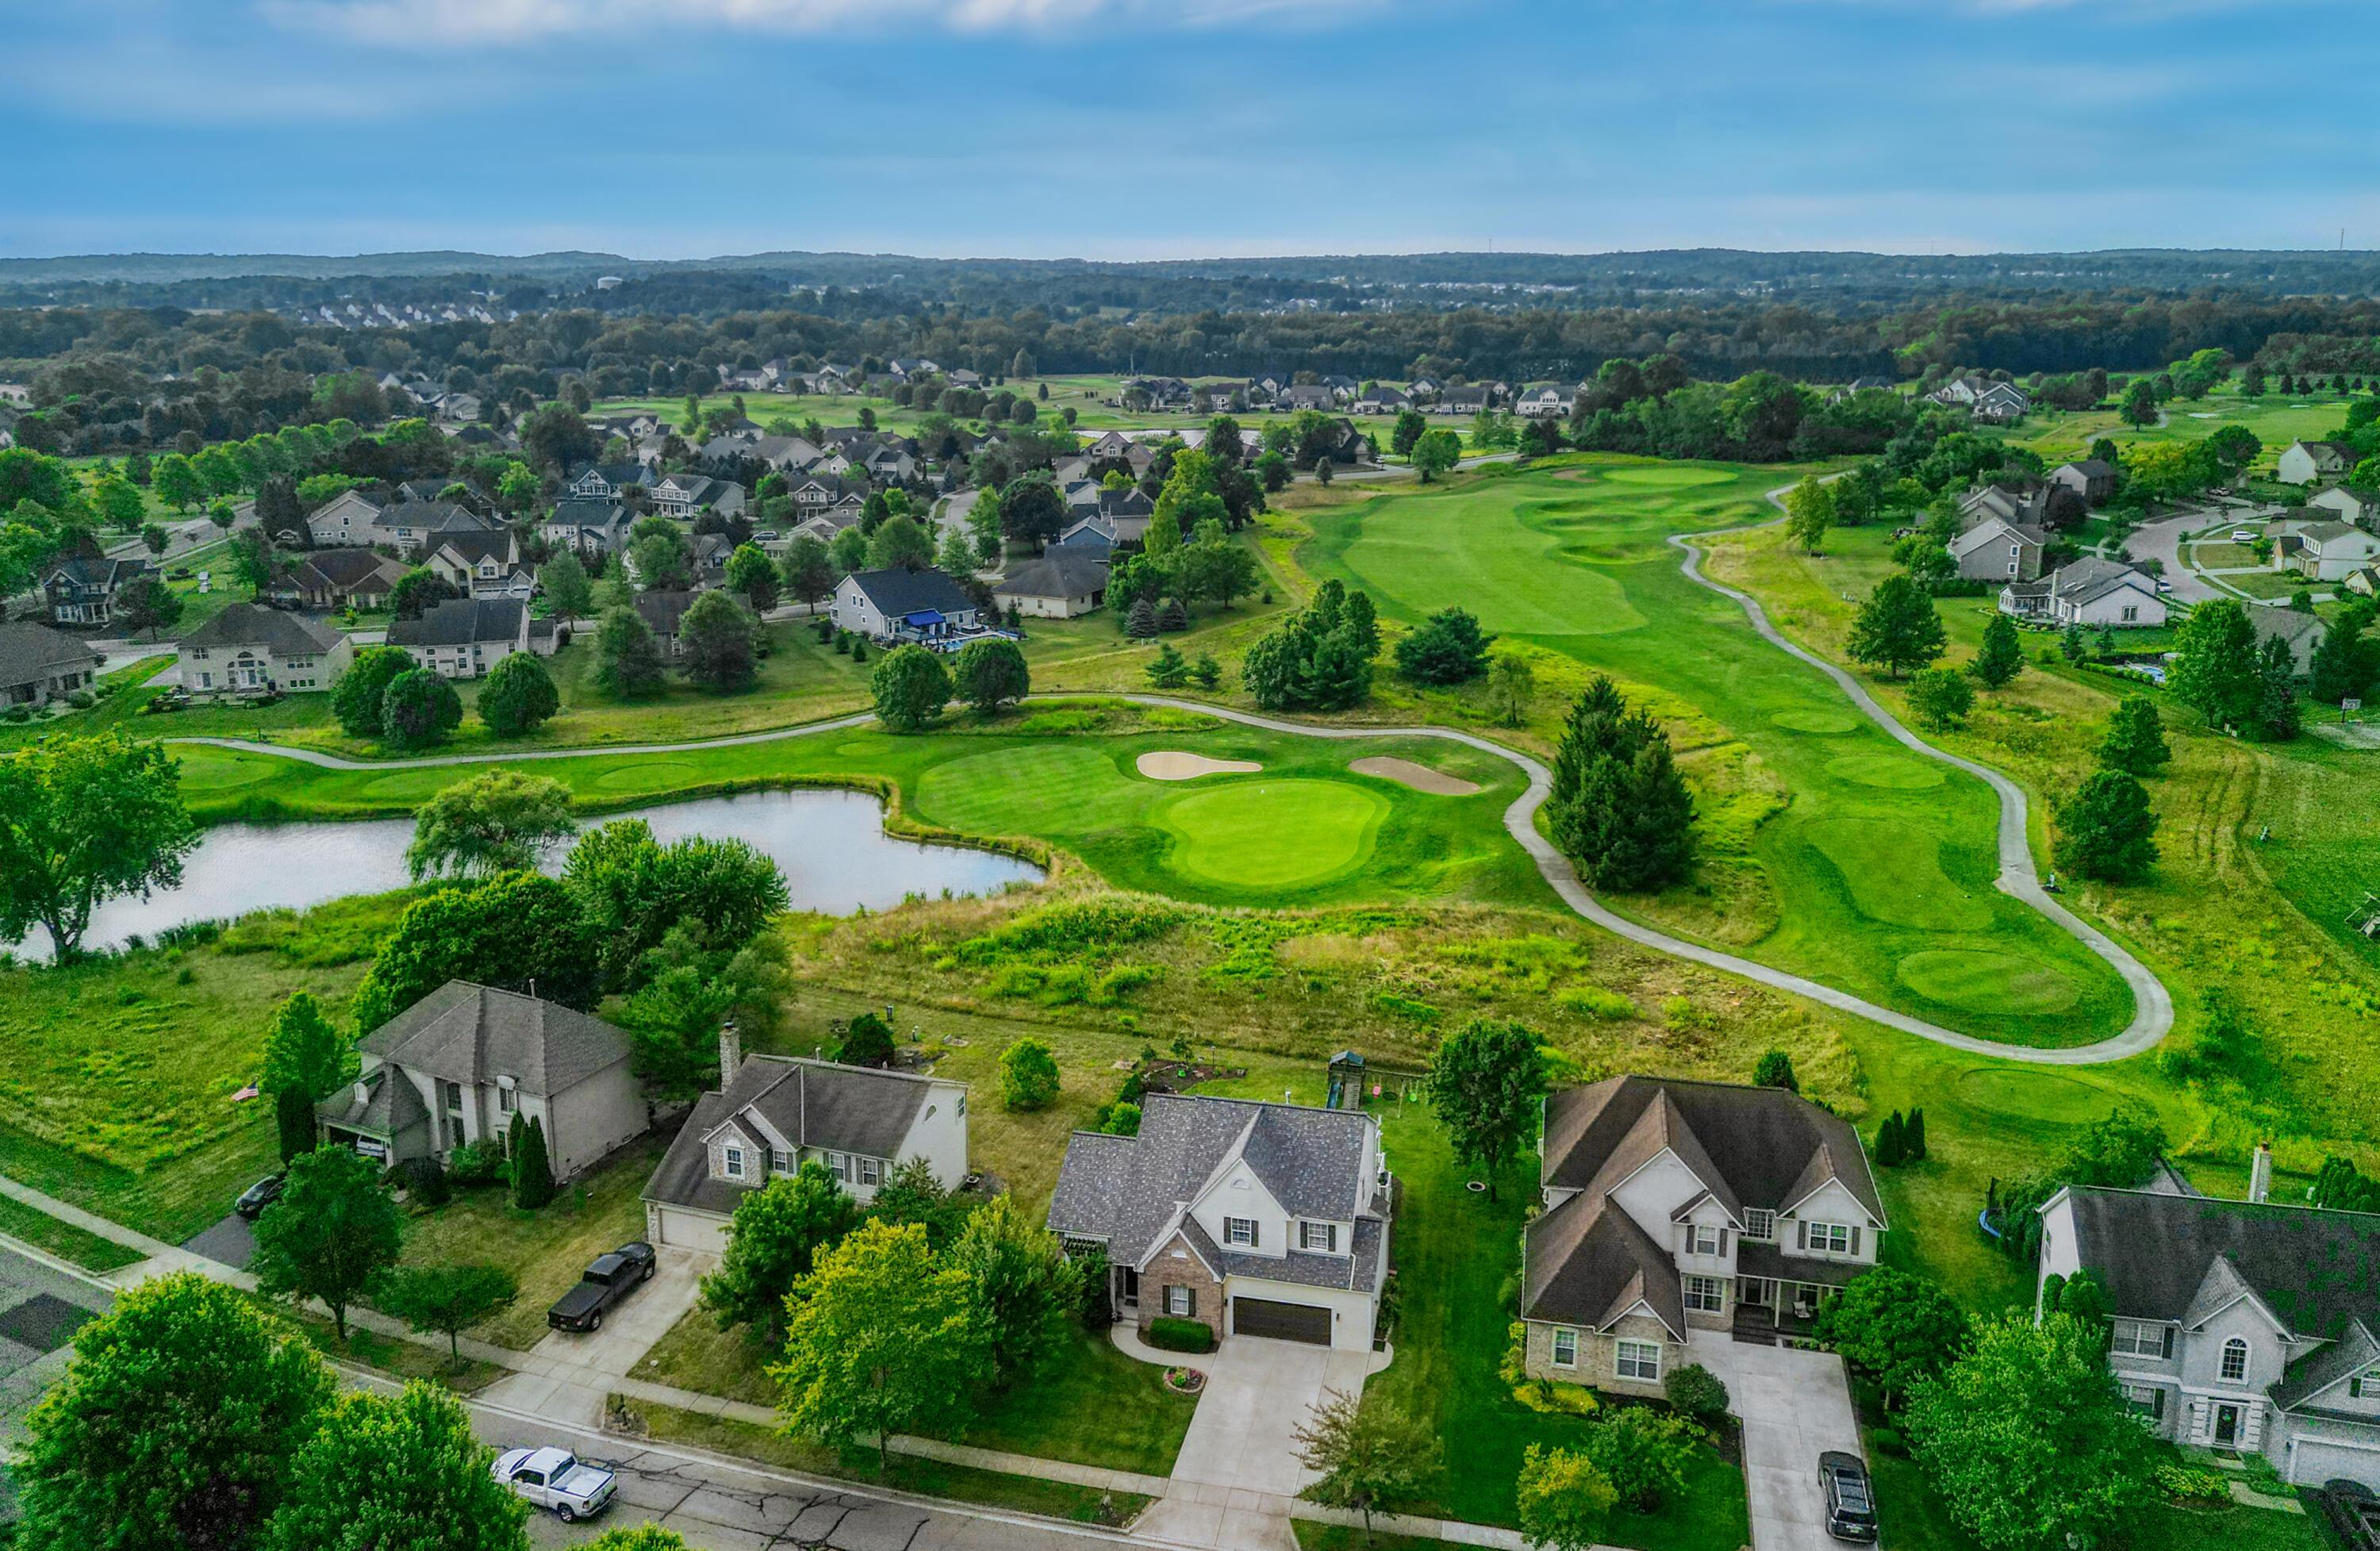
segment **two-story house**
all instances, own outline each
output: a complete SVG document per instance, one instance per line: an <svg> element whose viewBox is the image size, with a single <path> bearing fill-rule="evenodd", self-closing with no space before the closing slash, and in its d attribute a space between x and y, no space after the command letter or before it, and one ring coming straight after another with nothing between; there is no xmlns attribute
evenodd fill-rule
<svg viewBox="0 0 2380 1551"><path fill-rule="evenodd" d="M895 1168L920 1158L943 1189L957 1189L968 1174L967 1088L948 1079L797 1058L744 1054L732 1023L721 1034L722 1091L707 1094L697 1104L644 1191L650 1242L716 1254L723 1250L733 1212L747 1193L817 1160L860 1203L869 1202Z"/></svg>
<svg viewBox="0 0 2380 1551"><path fill-rule="evenodd" d="M194 694L326 691L353 660L353 648L347 636L335 627L306 616L256 604L231 604L187 636L178 644L177 673L182 689Z"/></svg>
<svg viewBox="0 0 2380 1551"><path fill-rule="evenodd" d="M516 650L549 656L568 637L561 621L531 618L528 605L511 599L452 599L440 600L413 620L393 620L386 632L386 644L405 649L419 664L449 678L480 678Z"/></svg>
<svg viewBox="0 0 2380 1551"><path fill-rule="evenodd" d="M829 610L834 625L873 640L892 642L945 643L978 625L979 611L974 600L946 574L937 569L896 569L851 573L839 581Z"/></svg>
<svg viewBox="0 0 2380 1551"><path fill-rule="evenodd" d="M640 462L625 464L590 466L573 476L566 488L569 497L594 500L617 500L629 487L647 488L656 476Z"/></svg>
<svg viewBox="0 0 2380 1551"><path fill-rule="evenodd" d="M1367 1352L1375 1339L1379 1292L1388 1270L1391 1189L1376 1119L1362 1111L1173 1094L1149 1094L1136 1136L1074 1133L1049 1211L1048 1226L1072 1246L1101 1248L1109 1262L1112 1304L1144 1331L1160 1315L1205 1323L1220 1338L1254 1335Z"/></svg>
<svg viewBox="0 0 2380 1551"><path fill-rule="evenodd" d="M374 529L385 502L352 490L339 492L309 515L306 520L310 542L314 548L363 547L375 541Z"/></svg>
<svg viewBox="0 0 2380 1551"><path fill-rule="evenodd" d="M1858 1134L1847 1121L1786 1090L1630 1075L1550 1095L1544 1102L1541 1185L1544 1210L1525 1230L1521 1312L1526 1326L1526 1369L1533 1376L1658 1396L1664 1375L1682 1361L1691 1329L1733 1330L1741 1339L1767 1339L1806 1328L1821 1300L1876 1262L1888 1218Z"/></svg>
<svg viewBox="0 0 2380 1551"><path fill-rule="evenodd" d="M136 577L147 575L152 570L146 561L77 555L55 563L41 575L40 587L55 624L91 626L105 625L113 622L115 600L120 590Z"/></svg>
<svg viewBox="0 0 2380 1551"><path fill-rule="evenodd" d="M443 1159L462 1144L504 1146L516 1115L537 1121L544 1133L550 1166L557 1181L575 1177L644 1133L650 1124L646 1102L631 1070L628 1036L588 1014L540 999L457 980L447 982L359 1041L363 1067L356 1081L316 1106L322 1138L389 1165L425 1156Z"/></svg>
<svg viewBox="0 0 2380 1551"><path fill-rule="evenodd" d="M741 484L700 475L669 474L652 477L649 489L654 509L662 515L689 520L702 510L712 510L724 516L739 514L745 507L747 492Z"/></svg>
<svg viewBox="0 0 2380 1551"><path fill-rule="evenodd" d="M2040 1282L2088 1271L2103 1288L2113 1327L2107 1363L2130 1404L2156 1436L2188 1445L2265 1454L2289 1483L2317 1484L2343 1477L2380 1491L2380 1215L2269 1204L2270 1155L2259 1148L2248 1201L2219 1200L2172 1190L2062 1189L2041 1206Z"/></svg>
<svg viewBox="0 0 2380 1551"><path fill-rule="evenodd" d="M2350 442L2299 440L2294 442L2277 456L2276 477L2280 482L2303 486L2326 478L2343 478L2356 466L2360 454Z"/></svg>
<svg viewBox="0 0 2380 1551"><path fill-rule="evenodd" d="M429 543L424 562L426 567L472 599L509 599L526 602L531 599L535 589L534 576L522 558L517 536L509 528L487 532L458 532L441 535Z"/></svg>
<svg viewBox="0 0 2380 1551"><path fill-rule="evenodd" d="M2011 522L1997 516L1986 516L1953 539L1949 547L1961 576L1977 580L2032 581L2039 576L2044 549L2048 541L2048 533L2037 526Z"/></svg>

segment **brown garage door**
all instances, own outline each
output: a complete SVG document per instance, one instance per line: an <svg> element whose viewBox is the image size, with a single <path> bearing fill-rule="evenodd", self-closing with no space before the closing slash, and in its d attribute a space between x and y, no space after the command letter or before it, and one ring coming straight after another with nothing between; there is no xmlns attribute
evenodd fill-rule
<svg viewBox="0 0 2380 1551"><path fill-rule="evenodd" d="M1329 1345L1331 1339L1332 1312L1330 1308L1242 1297L1232 1299L1234 1334Z"/></svg>

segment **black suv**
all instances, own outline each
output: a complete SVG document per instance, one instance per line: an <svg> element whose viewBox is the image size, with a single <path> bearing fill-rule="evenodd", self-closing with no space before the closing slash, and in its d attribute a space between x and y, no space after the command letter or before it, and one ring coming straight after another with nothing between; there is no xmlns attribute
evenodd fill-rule
<svg viewBox="0 0 2380 1551"><path fill-rule="evenodd" d="M1879 1538L1870 1476L1864 1463L1857 1457L1841 1451L1826 1451L1819 1456L1818 1472L1825 1497L1827 1532L1837 1540L1872 1544Z"/></svg>

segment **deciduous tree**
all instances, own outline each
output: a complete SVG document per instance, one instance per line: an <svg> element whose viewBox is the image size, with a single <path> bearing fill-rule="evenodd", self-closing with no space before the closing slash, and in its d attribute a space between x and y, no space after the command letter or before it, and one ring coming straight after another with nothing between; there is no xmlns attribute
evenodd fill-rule
<svg viewBox="0 0 2380 1551"><path fill-rule="evenodd" d="M997 713L1003 705L1017 702L1030 693L1030 676L1022 649L1015 641L1005 639L982 639L968 644L959 655L954 676L956 695L980 717L988 718Z"/></svg>
<svg viewBox="0 0 2380 1551"><path fill-rule="evenodd" d="M575 550L565 547L558 551L538 569L538 583L553 612L572 622L593 612L593 587L586 569Z"/></svg>
<svg viewBox="0 0 2380 1551"><path fill-rule="evenodd" d="M1786 494L1784 525L1787 537L1809 554L1818 554L1827 532L1833 527L1836 515L1834 492L1829 485L1820 482L1815 475L1805 475Z"/></svg>
<svg viewBox="0 0 2380 1551"><path fill-rule="evenodd" d="M575 833L577 826L572 815L569 790L557 780L501 769L459 781L442 789L418 811L416 834L406 854L409 871L416 882L433 877L480 878L503 872L535 868L552 846Z"/></svg>
<svg viewBox="0 0 2380 1551"><path fill-rule="evenodd" d="M1060 1071L1048 1045L1028 1035L1011 1043L999 1058L1003 1104L1009 1110L1036 1110L1047 1108L1057 1097L1060 1085Z"/></svg>
<svg viewBox="0 0 2380 1551"><path fill-rule="evenodd" d="M173 888L181 881L183 862L199 842L198 831L178 794L178 765L154 742L133 742L114 730L87 737L56 737L0 758L0 941L15 941L38 925L47 930L61 962L78 956L94 908L106 899Z"/></svg>
<svg viewBox="0 0 2380 1551"><path fill-rule="evenodd" d="M945 1262L966 1277L975 1308L975 1322L984 1340L992 1387L1004 1389L1030 1376L1066 1345L1085 1298L1082 1269L1068 1256L1060 1239L1018 1206L1014 1194L1004 1193L971 1211L948 1248Z"/></svg>
<svg viewBox="0 0 2380 1551"><path fill-rule="evenodd" d="M382 731L382 715L388 684L415 667L411 655L399 647L367 647L357 652L348 668L334 681L332 689L332 711L345 732L353 738L378 738Z"/></svg>
<svg viewBox="0 0 2380 1551"><path fill-rule="evenodd" d="M1920 724L1930 730L1940 731L1961 725L1973 706L1975 696L1973 678L1950 668L1935 668L1918 673L1911 683L1908 701Z"/></svg>
<svg viewBox="0 0 2380 1551"><path fill-rule="evenodd" d="M786 1297L796 1282L810 1272L818 1254L840 1242L860 1220L860 1207L817 1159L805 1162L791 1175L774 1175L760 1189L745 1193L735 1206L718 1269L702 1278L700 1299L723 1331L739 1325L753 1327L772 1349L782 1338L786 1316Z"/></svg>
<svg viewBox="0 0 2380 1551"><path fill-rule="evenodd" d="M459 1364L459 1332L493 1314L516 1297L517 1285L511 1273L496 1266L465 1264L398 1267L383 1278L374 1294L375 1303L386 1314L405 1321L417 1332L448 1334L451 1359Z"/></svg>
<svg viewBox="0 0 2380 1551"><path fill-rule="evenodd" d="M1426 483L1453 468L1461 457L1461 440L1454 431L1440 429L1426 431L1413 444L1409 455L1412 465L1418 471L1420 481Z"/></svg>
<svg viewBox="0 0 2380 1551"><path fill-rule="evenodd" d="M404 1241L404 1218L381 1179L379 1167L350 1149L331 1145L291 1160L283 1194L256 1220L253 1270L260 1292L298 1301L318 1300L330 1310L340 1340L346 1341L347 1312L396 1260Z"/></svg>
<svg viewBox="0 0 2380 1551"><path fill-rule="evenodd" d="M1299 1495L1327 1508L1361 1512L1368 1541L1375 1509L1391 1510L1415 1498L1443 1470L1444 1449L1433 1425L1376 1391L1358 1395L1332 1391L1293 1431L1300 1461L1318 1477Z"/></svg>
<svg viewBox="0 0 2380 1551"><path fill-rule="evenodd" d="M1526 1145L1536 1122L1538 1104L1548 1086L1543 1056L1536 1037L1518 1023L1476 1017L1441 1041L1429 1064L1423 1089L1450 1138L1456 1158L1479 1167L1493 1201L1498 1177Z"/></svg>
<svg viewBox="0 0 2380 1551"><path fill-rule="evenodd" d="M652 632L635 609L624 606L605 610L598 624L595 645L597 687L615 698L634 698L656 693L664 684L665 671L660 646Z"/></svg>
<svg viewBox="0 0 2380 1551"><path fill-rule="evenodd" d="M937 654L913 643L897 648L877 662L870 674L870 686L877 714L885 726L900 732L916 732L939 716L952 697L952 678Z"/></svg>
<svg viewBox="0 0 2380 1551"><path fill-rule="evenodd" d="M242 1293L190 1272L174 1272L130 1287L74 1337L74 1356L56 1387L30 1413L25 1442L11 1472L21 1511L17 1544L27 1551L84 1551L90 1547L227 1548L251 1546L293 1484L292 1462L337 1390L330 1371L311 1351Z"/></svg>
<svg viewBox="0 0 2380 1551"><path fill-rule="evenodd" d="M1846 648L1855 661L1884 666L1892 677L1899 678L1905 671L1925 667L1939 658L1947 648L1947 636L1930 595L1909 575L1895 573L1879 581L1855 617Z"/></svg>
<svg viewBox="0 0 2380 1551"><path fill-rule="evenodd" d="M1516 1488L1516 1509L1522 1533L1541 1551L1591 1551L1598 1545L1610 1511L1620 1499L1618 1490L1601 1469L1583 1451L1547 1448L1532 1442L1525 1450Z"/></svg>
<svg viewBox="0 0 2380 1551"><path fill-rule="evenodd" d="M750 612L731 593L716 590L700 592L680 618L679 636L685 671L690 682L715 694L748 689L757 680L759 627Z"/></svg>
<svg viewBox="0 0 2380 1551"><path fill-rule="evenodd" d="M1880 1266L1862 1272L1840 1292L1822 1304L1815 1328L1815 1337L1840 1352L1852 1366L1876 1385L1887 1409L1898 1409L1916 1386L1937 1376L1964 1351L1969 1335L1968 1316L1939 1284L1896 1268Z"/></svg>
<svg viewBox="0 0 2380 1551"><path fill-rule="evenodd" d="M503 658L483 681L477 701L479 714L491 732L501 737L515 737L550 720L560 709L559 692L542 660L532 652L515 651Z"/></svg>
<svg viewBox="0 0 2380 1551"><path fill-rule="evenodd" d="M390 748L399 750L418 749L443 741L462 721L461 697L448 680L429 668L412 668L391 679L383 694L381 719L381 741Z"/></svg>
<svg viewBox="0 0 2380 1551"><path fill-rule="evenodd" d="M344 1393L327 1407L290 1465L286 1496L273 1520L260 1551L525 1551L528 1504L492 1476L494 1450L478 1441L461 1400L444 1387L417 1379L393 1397L364 1391Z"/></svg>
<svg viewBox="0 0 2380 1551"><path fill-rule="evenodd" d="M394 932L382 940L351 1005L358 1030L369 1033L452 978L505 989L526 991L533 981L540 998L590 1012L601 993L600 945L575 896L562 882L528 872L503 874L476 888L446 890L408 905Z"/></svg>

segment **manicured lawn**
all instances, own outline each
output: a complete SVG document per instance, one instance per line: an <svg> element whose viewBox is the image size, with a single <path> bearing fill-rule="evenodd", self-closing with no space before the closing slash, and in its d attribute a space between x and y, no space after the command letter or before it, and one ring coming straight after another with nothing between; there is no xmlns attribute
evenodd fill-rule
<svg viewBox="0 0 2380 1551"><path fill-rule="evenodd" d="M434 1347L351 1326L346 1341L342 1344L333 1322L324 1316L296 1309L286 1303L257 1299L329 1361L368 1368L399 1380L428 1379L466 1395L475 1393L504 1375L505 1370L493 1363L469 1357L455 1358L442 1346Z"/></svg>
<svg viewBox="0 0 2380 1551"><path fill-rule="evenodd" d="M514 1273L520 1290L512 1303L466 1333L513 1350L528 1350L547 1334L546 1311L598 1255L646 1234L641 1192L666 1145L664 1138L650 1138L622 1151L540 1210L527 1211L511 1206L504 1188L493 1184L457 1192L448 1204L411 1218L404 1256L407 1265L489 1264Z"/></svg>
<svg viewBox="0 0 2380 1551"><path fill-rule="evenodd" d="M1196 1406L1196 1398L1174 1394L1163 1387L1161 1368L1123 1355L1103 1333L1082 1332L1034 1381L995 1400L966 1429L951 1435L954 1440L983 1448L1163 1476L1170 1474Z"/></svg>
<svg viewBox="0 0 2380 1551"><path fill-rule="evenodd" d="M1394 1107L1383 1116L1383 1148L1403 1188L1391 1234L1402 1303L1390 1367L1371 1381L1372 1390L1432 1421L1446 1448L1446 1471L1431 1500L1412 1506L1415 1512L1492 1524L1513 1524L1516 1476L1527 1445L1572 1445L1596 1424L1591 1418L1539 1414L1516 1402L1496 1372L1507 1343L1519 1265L1519 1241L1536 1167L1534 1157L1523 1158L1492 1203L1485 1194L1467 1192L1439 1128L1421 1106ZM1750 1541L1744 1479L1740 1469L1708 1448L1697 1450L1686 1490L1654 1516L1615 1511L1602 1534L1609 1544L1655 1551L1733 1551Z"/></svg>
<svg viewBox="0 0 2380 1551"><path fill-rule="evenodd" d="M1369 588L1386 617L1407 623L1453 603L1475 610L1485 627L1611 674L1673 724L1706 816L1706 861L1695 882L1660 896L1613 902L1635 915L1954 1028L2015 1043L2061 1046L2106 1036L2131 1016L2131 996L2109 969L2054 925L1997 890L1996 802L1983 782L1907 755L1819 673L1757 637L1740 608L1685 579L1669 536L1767 518L1764 493L1800 471L1595 458L1390 494L1304 514L1317 537L1297 553L1310 571ZM1751 936L1712 922L1715 897L1755 927Z"/></svg>
<svg viewBox="0 0 2380 1551"><path fill-rule="evenodd" d="M837 1450L795 1439L758 1425L613 1395L607 1401L607 1412L625 1411L643 1424L646 1435L656 1442L683 1444L806 1473L892 1486L901 1490L1079 1522L1121 1524L1146 1509L1151 1498L1132 1493L1110 1493L1037 1478L1018 1476L896 1454L880 1475L873 1448Z"/></svg>
<svg viewBox="0 0 2380 1551"><path fill-rule="evenodd" d="M796 784L893 784L906 817L937 831L1046 842L1079 854L1115 884L1221 904L1280 905L1360 900L1474 899L1537 902L1550 898L1535 868L1504 834L1500 816L1520 789L1519 772L1493 757L1397 740L1348 744L1228 727L1180 711L1082 712L1114 731L1079 733L1076 716L1034 705L985 726L958 715L941 732L899 737L874 727L674 754L667 760L601 754L539 761L533 772L563 782L591 809L675 796ZM326 770L267 756L211 749L190 752L192 807L203 818L356 817L406 812L472 770L450 766L385 772ZM1383 754L1431 758L1483 784L1478 794L1436 797L1348 769L1353 761ZM1260 772L1169 783L1139 774L1137 756L1171 748L1259 764ZM1278 826L1272 845L1260 841L1267 826Z"/></svg>
<svg viewBox="0 0 2380 1551"><path fill-rule="evenodd" d="M57 1218L12 1198L0 1196L0 1234L42 1248L97 1274L115 1269L143 1258L140 1253Z"/></svg>
<svg viewBox="0 0 2380 1551"><path fill-rule="evenodd" d="M1451 1544L1431 1538L1376 1533L1367 1538L1362 1529L1295 1519L1291 1525L1301 1551L1436 1551Z"/></svg>

